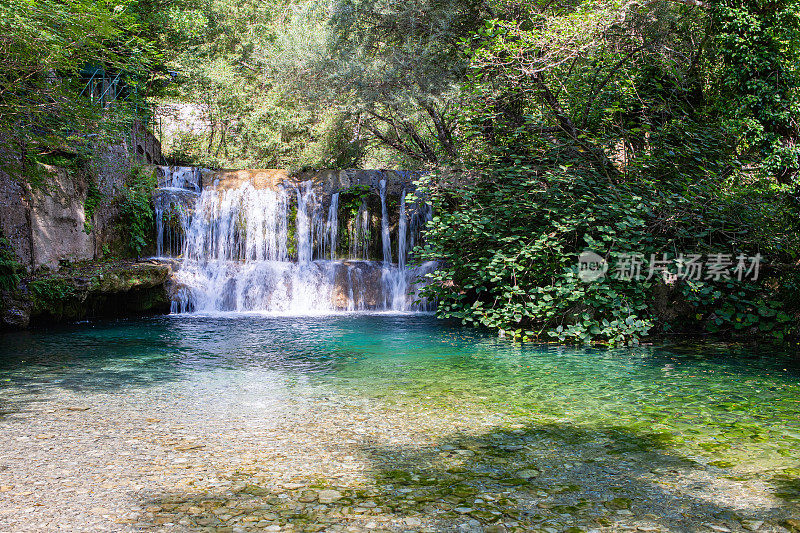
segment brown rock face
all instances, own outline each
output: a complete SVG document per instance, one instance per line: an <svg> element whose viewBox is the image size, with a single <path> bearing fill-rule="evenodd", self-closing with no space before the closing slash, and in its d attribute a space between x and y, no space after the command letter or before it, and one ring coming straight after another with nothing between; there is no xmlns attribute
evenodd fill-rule
<svg viewBox="0 0 800 533"><path fill-rule="evenodd" d="M202 179L204 187L211 186L216 186L223 189L235 189L240 187L246 183L250 183L255 189L271 189L276 187L282 182L290 179L288 172L282 169L248 169L246 170L228 170L212 171L206 170L202 171Z"/></svg>
<svg viewBox="0 0 800 533"><path fill-rule="evenodd" d="M345 261L337 264L336 269L332 294L332 305L339 310L348 310L352 298L354 310L365 310L382 308L385 296L382 281L382 266L379 262L361 261Z"/></svg>

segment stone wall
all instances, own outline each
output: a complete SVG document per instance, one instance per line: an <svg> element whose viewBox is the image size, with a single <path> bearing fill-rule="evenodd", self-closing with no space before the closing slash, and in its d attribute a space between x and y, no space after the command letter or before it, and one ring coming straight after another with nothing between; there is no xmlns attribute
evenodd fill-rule
<svg viewBox="0 0 800 533"><path fill-rule="evenodd" d="M85 178L81 173L40 164L37 172L44 175L42 186L33 187L28 183L21 183L4 174L0 174L0 221L3 233L10 241L20 263L32 270L43 265L56 266L61 258L76 261L94 258L94 249L92 236L84 232L85 215L84 206L87 188Z"/></svg>
<svg viewBox="0 0 800 533"><path fill-rule="evenodd" d="M88 189L85 172L68 170L42 165L48 176L44 187L40 189L29 188L28 193L32 248L31 264L34 268L44 264L55 268L61 260L78 261L94 259L94 236L85 231L86 221L85 203Z"/></svg>
<svg viewBox="0 0 800 533"><path fill-rule="evenodd" d="M0 229L2 233L10 242L19 262L28 266L32 266L32 240L29 205L25 193L28 188L0 170Z"/></svg>
<svg viewBox="0 0 800 533"><path fill-rule="evenodd" d="M29 179L18 180L0 171L0 230L9 240L19 262L32 271L42 266L57 267L61 260L80 261L100 258L103 254L103 245L120 240L115 224L118 214L113 199L119 195L132 166L139 164L164 163L158 140L141 125L136 125L129 136L116 145L98 147L89 169L67 170L41 164L31 171L40 174L43 179ZM105 200L96 208L91 221L86 218L86 202L90 179L94 183ZM41 182L41 186L30 185Z"/></svg>
<svg viewBox="0 0 800 533"><path fill-rule="evenodd" d="M203 171L203 187L214 185L221 188L230 189L239 188L243 183L250 182L256 189L263 188L272 188L284 181L299 182L311 180L317 185L323 195L329 195L335 192L348 189L356 185L363 185L375 190L379 189L379 184L382 179L386 180L388 194L398 195L404 187L408 188L416 176L414 172L391 170L364 170L360 169L305 171L295 174L291 174L285 169L249 169L247 170L220 170L216 171L208 170Z"/></svg>

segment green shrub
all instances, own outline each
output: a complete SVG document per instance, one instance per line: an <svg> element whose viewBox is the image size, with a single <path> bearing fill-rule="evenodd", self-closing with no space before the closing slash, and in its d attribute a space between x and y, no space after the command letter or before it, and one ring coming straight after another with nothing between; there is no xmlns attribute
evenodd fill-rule
<svg viewBox="0 0 800 533"><path fill-rule="evenodd" d="M74 294L74 288L66 279L60 278L48 278L33 281L28 284L28 288L35 301L42 303L50 303L66 299Z"/></svg>
<svg viewBox="0 0 800 533"><path fill-rule="evenodd" d="M119 223L123 233L126 237L126 244L129 252L137 258L152 244L155 232L155 223L154 210L152 202L152 194L156 184L156 178L154 173L146 171L143 167L137 167L132 170L126 181L121 195L118 199L119 213Z"/></svg>
<svg viewBox="0 0 800 533"><path fill-rule="evenodd" d="M742 220L732 218L722 198L715 202L700 193L665 194L636 181L615 184L591 170L566 167L543 173L531 166L510 167L461 187L436 188L434 177L422 177L417 186L433 199L436 214L427 230L425 247L416 251L424 258L442 262L424 293L438 301L438 316L505 331L519 340L554 340L568 342L636 343L650 333L681 331L720 333L756 332L779 339L796 332L789 314L775 290L775 280L763 275L756 281L729 279L672 282L671 288L680 305L692 311L667 321L656 311L656 284L664 284L659 273L646 280L651 254L660 259L665 252L670 260L680 253L755 254L750 242L726 239L726 232ZM604 278L591 282L582 281L578 274L579 255L588 249L605 258L613 268ZM623 256L633 253L643 254L641 279L620 279L612 270ZM677 263L671 260L665 267L668 272L677 273ZM694 219L706 212L703 224Z"/></svg>

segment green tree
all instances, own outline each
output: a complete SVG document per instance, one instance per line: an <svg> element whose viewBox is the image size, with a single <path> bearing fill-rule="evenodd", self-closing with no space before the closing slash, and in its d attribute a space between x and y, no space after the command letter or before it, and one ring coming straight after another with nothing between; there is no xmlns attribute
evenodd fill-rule
<svg viewBox="0 0 800 533"><path fill-rule="evenodd" d="M121 1L53 0L1 0L0 6L0 52L3 58L0 74L0 154L5 171L20 177L27 161L57 151L74 151L89 153L94 144L119 135L141 111L134 96L144 89L156 55L145 35L148 29L139 19L136 0ZM125 87L127 99L119 98L111 112L107 106L86 97L85 90L88 78L99 69L118 78Z"/></svg>
<svg viewBox="0 0 800 533"><path fill-rule="evenodd" d="M729 104L723 107L729 120L727 125L733 135L737 135L739 152L743 158L756 165L768 175L774 176L780 183L800 185L797 178L800 171L800 122L797 117L800 111L800 3L796 0L766 1L760 0L714 0L709 7L714 24L714 36L724 67L721 79L722 95Z"/></svg>
<svg viewBox="0 0 800 533"><path fill-rule="evenodd" d="M629 253L642 253L644 272L663 254L672 254L668 270L676 273L678 252L748 255L770 251L770 263L795 264L800 250L790 235L797 230L797 210L784 188L749 174L738 159L743 142L728 126L731 92L717 90L729 74L719 63L726 50L718 46L718 24L710 10L666 2L642 4L612 1L495 3L494 16L464 44L472 50L462 124L466 159L474 178L467 181L427 178L420 183L439 213L427 231L428 243L421 255L443 263L426 291L440 301L439 315L513 332L517 337L578 341L633 342L652 331L759 331L781 337L793 331L781 306L793 304L785 289L797 286L797 270L763 276L752 284L708 279L667 284L657 277L628 283L610 277L589 285L577 277L578 255L591 249L613 263ZM732 94L748 101L747 86ZM663 312L663 307L681 309L676 315ZM765 163L769 157L762 152L756 163ZM786 49L781 62L795 53Z"/></svg>

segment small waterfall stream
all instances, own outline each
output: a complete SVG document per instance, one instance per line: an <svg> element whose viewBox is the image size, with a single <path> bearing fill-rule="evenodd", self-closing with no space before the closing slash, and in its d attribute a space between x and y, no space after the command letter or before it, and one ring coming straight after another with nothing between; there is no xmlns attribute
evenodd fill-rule
<svg viewBox="0 0 800 533"><path fill-rule="evenodd" d="M381 232L383 256L384 263L389 264L392 262L390 233L386 200L386 180L384 179L380 181L380 189L381 211L382 215L381 222Z"/></svg>
<svg viewBox="0 0 800 533"><path fill-rule="evenodd" d="M331 197L331 203L328 212L328 216L325 227L325 235L324 237L325 247L324 251L328 253L331 260L336 260L336 252L338 245L338 215L339 199L340 193L336 192Z"/></svg>
<svg viewBox="0 0 800 533"><path fill-rule="evenodd" d="M397 224L390 221L386 178L375 183L380 201L380 232L382 260L372 259L371 206L378 208L365 193L353 199L345 189L326 194L313 180L297 182L287 180L269 188L256 188L248 181L229 188L220 183L202 184L199 172L190 172L184 168L162 170L165 176L154 198L157 221L157 252L160 257L177 259L173 312L257 312L307 314L347 311L428 311L430 306L419 294L422 276L436 268L434 263L410 266L407 259L415 241L419 242L422 220L427 220L427 204L407 206L404 188L400 195ZM395 227L398 263L392 263L392 231ZM342 198L348 198L347 211L340 210Z"/></svg>

